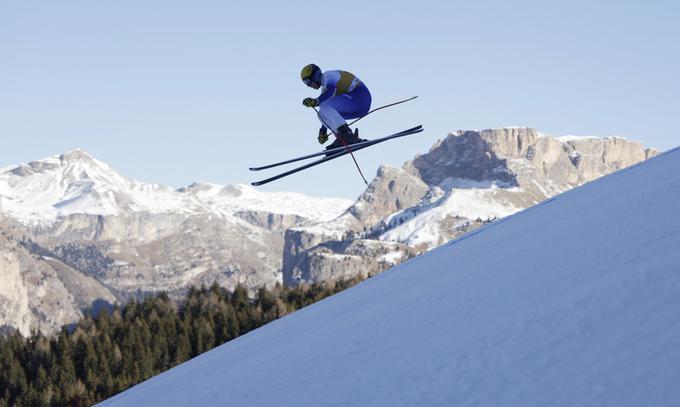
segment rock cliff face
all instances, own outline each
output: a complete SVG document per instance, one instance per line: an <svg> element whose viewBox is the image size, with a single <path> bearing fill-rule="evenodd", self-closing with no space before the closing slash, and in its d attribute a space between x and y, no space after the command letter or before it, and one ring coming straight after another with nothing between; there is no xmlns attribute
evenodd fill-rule
<svg viewBox="0 0 680 407"><path fill-rule="evenodd" d="M289 284L337 278L362 273L375 273L423 251L428 250L497 218L506 216L579 185L649 158L657 153L636 142L618 138L587 138L571 137L555 138L530 128L504 128L479 131L456 131L434 145L428 153L417 156L401 168L381 167L363 195L339 218L310 227L290 229L285 236L283 271L284 281Z"/></svg>
<svg viewBox="0 0 680 407"><path fill-rule="evenodd" d="M104 304L113 304L116 300L115 296L105 287L94 279L85 276L57 259L47 256L48 252L37 245L26 240L26 233L6 219L0 219L0 271L2 278L0 285L0 330L5 333L15 329L27 336L35 330L47 333L53 332L65 325L77 321L82 315L82 310L92 310Z"/></svg>
<svg viewBox="0 0 680 407"><path fill-rule="evenodd" d="M380 166L375 179L370 184L354 205L349 209L349 213L358 221L361 226L373 224L394 213L418 204L429 190L428 184L420 177L398 169L387 166Z"/></svg>

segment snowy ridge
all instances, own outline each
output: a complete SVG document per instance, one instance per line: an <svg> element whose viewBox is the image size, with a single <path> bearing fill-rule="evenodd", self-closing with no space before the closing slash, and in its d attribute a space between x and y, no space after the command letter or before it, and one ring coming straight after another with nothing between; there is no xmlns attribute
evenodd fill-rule
<svg viewBox="0 0 680 407"><path fill-rule="evenodd" d="M514 206L510 202L499 199L495 196L496 188L469 188L467 189L452 189L441 199L429 207L422 208L422 212L410 218L406 216L403 221L397 221L401 224L393 228L379 237L379 240L405 243L413 246L425 244L431 247L439 244L442 233L442 221L448 218L463 218L449 227L451 228L461 227L469 220L479 219L483 221L501 218L508 216L522 209ZM398 219L406 211L402 211L388 219L389 223L394 218Z"/></svg>
<svg viewBox="0 0 680 407"><path fill-rule="evenodd" d="M448 218L455 218L459 220L448 228L456 228L466 224L468 220L490 220L508 216L522 209L513 205L510 200L506 200L498 194L521 194L523 190L499 181L478 181L455 178L447 178L437 187L432 190L436 192L425 200L428 204L422 203L417 207L399 211L386 219L386 224L400 224L379 236L379 240L405 243L412 246L425 244L431 247L438 245L443 234L442 223Z"/></svg>
<svg viewBox="0 0 680 407"><path fill-rule="evenodd" d="M264 193L244 185L233 185L197 184L177 190L162 185L141 183L122 176L105 163L97 160L81 150L75 150L64 154L17 166L4 168L0 173L0 209L23 223L32 224L53 222L60 216L75 214L102 215L120 215L133 212L148 212L153 214L172 212L191 214L196 213L213 212L220 215L228 215L245 210L262 211L285 215L296 215L319 221L331 219L339 214L352 203L348 200L337 199L314 198L292 193Z"/></svg>
<svg viewBox="0 0 680 407"><path fill-rule="evenodd" d="M567 135L565 136L554 137L560 142L564 143L576 141L591 140L612 140L633 141L624 137L616 136L601 137L595 136L585 136Z"/></svg>
<svg viewBox="0 0 680 407"><path fill-rule="evenodd" d="M680 177L680 150L675 150L569 191L533 207L465 235L348 290L274 322L159 375L107 401L103 405L177 406L230 404L240 405L541 406L672 406L680 404L680 389L677 385L680 354L680 277Z"/></svg>
<svg viewBox="0 0 680 407"><path fill-rule="evenodd" d="M332 219L339 215L338 208L345 209L351 204L351 200L336 198L322 198L310 197L302 194L289 192L262 192L248 185L240 184L223 186L209 183L197 183L178 191L194 196L199 201L213 209L225 214L246 210L256 210L285 215L296 215L308 218L323 221Z"/></svg>
<svg viewBox="0 0 680 407"><path fill-rule="evenodd" d="M577 141L581 140L594 139L600 138L602 137L588 136L567 135L563 136L559 136L555 138L562 143L564 143L572 141Z"/></svg>

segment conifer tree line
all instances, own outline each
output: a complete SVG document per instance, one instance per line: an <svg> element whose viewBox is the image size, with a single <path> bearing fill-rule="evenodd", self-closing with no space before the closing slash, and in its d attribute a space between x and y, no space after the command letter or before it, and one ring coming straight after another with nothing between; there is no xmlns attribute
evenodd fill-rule
<svg viewBox="0 0 680 407"><path fill-rule="evenodd" d="M286 287L278 284L271 289L261 288L251 299L245 286L238 286L231 292L215 284L209 288L191 288L183 301L177 303L164 293L149 297L141 301L132 301L123 306L101 311L97 316L86 316L70 329L64 328L56 335L48 337L35 333L27 339L18 333L0 337L0 406L87 406L99 402L189 359L287 314L334 294L359 282L361 277L328 283Z"/></svg>

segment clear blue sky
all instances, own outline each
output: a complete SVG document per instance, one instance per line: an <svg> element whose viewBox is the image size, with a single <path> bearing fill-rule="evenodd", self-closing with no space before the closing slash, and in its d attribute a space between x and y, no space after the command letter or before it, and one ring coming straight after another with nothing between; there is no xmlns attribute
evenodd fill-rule
<svg viewBox="0 0 680 407"><path fill-rule="evenodd" d="M0 167L82 148L130 178L180 187L195 181L244 184L275 172L250 173L247 167L318 150L316 139L318 125L314 113L301 105L301 99L316 93L299 82L299 69L311 61L326 69L346 69L358 75L372 90L375 106L418 94L419 100L374 115L359 126L364 137L372 138L423 123L425 133L356 154L367 176L372 177L381 162L399 166L454 129L530 126L555 135L619 135L665 150L680 143L677 124L680 113L680 5L671 1L575 1L561 2L455 1L327 2L301 1L241 2L213 1L10 1L0 2ZM350 160L345 158L267 186L263 189L295 191L314 195L354 198L365 189Z"/></svg>

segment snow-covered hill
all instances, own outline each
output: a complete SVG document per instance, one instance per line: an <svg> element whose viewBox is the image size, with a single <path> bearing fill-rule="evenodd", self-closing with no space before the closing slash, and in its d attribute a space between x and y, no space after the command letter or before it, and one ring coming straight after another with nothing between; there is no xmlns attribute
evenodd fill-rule
<svg viewBox="0 0 680 407"><path fill-rule="evenodd" d="M106 401L103 405L188 406L202 405L311 406L675 406L680 404L680 249L680 148L644 162L569 191L533 207L476 230L348 290L277 321L200 356Z"/></svg>

